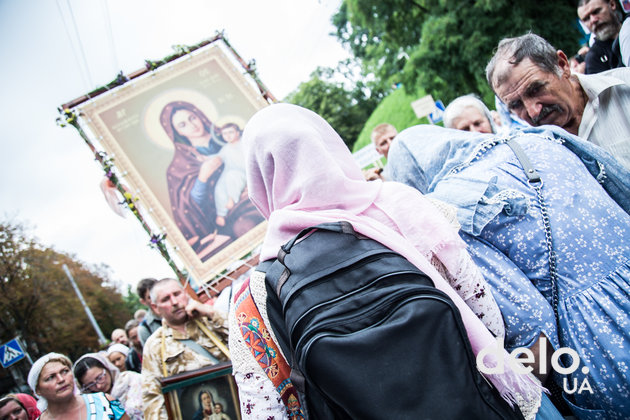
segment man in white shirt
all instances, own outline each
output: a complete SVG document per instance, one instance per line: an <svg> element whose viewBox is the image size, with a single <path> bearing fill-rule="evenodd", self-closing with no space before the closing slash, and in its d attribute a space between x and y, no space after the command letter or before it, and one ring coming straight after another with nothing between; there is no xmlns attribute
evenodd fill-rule
<svg viewBox="0 0 630 420"><path fill-rule="evenodd" d="M557 50L543 38L530 33L516 38L508 38L501 41L498 46L497 51L486 68L487 80L496 94L507 106L510 111L533 126L548 125L557 125L569 132L586 139L608 151L624 166L630 170L630 117L628 111L630 107L630 68L619 68L593 75L572 74L567 56L561 50Z"/></svg>

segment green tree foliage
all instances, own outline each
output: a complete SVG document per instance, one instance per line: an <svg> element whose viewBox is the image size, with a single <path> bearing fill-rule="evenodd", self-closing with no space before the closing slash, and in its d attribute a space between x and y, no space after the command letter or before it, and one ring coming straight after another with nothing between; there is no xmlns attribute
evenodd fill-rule
<svg viewBox="0 0 630 420"><path fill-rule="evenodd" d="M366 72L375 74L376 78L389 84L401 81L407 90L414 91L420 86L434 96L448 102L458 96L469 93L478 93L489 102L492 96L485 80L485 67L499 41L505 37L517 36L531 31L544 37L557 48L562 49L570 55L578 49L579 33L575 24L576 7L573 1L542 2L518 2L503 0L478 0L467 2L448 0L345 0L333 19L339 39L352 50L356 58L362 60Z"/></svg>
<svg viewBox="0 0 630 420"><path fill-rule="evenodd" d="M104 266L88 267L71 256L43 246L29 237L23 225L0 221L0 339L5 342L20 334L26 344L29 352L33 358L51 351L63 353L74 359L86 352L98 349L98 338L62 267L63 263L67 265L101 329L106 336L115 328L120 327L133 315L125 305L121 295L108 279L108 269Z"/></svg>
<svg viewBox="0 0 630 420"><path fill-rule="evenodd" d="M126 306L128 311L133 314L140 309L146 309L146 307L140 302L139 297L136 293L134 288L128 284L126 294L123 298L124 303Z"/></svg>
<svg viewBox="0 0 630 420"><path fill-rule="evenodd" d="M371 89L368 83L361 81L354 82L352 88L347 88L349 74L341 69L344 63L340 63L340 68L336 69L326 68L319 68L311 74L311 79L300 84L296 90L288 95L284 101L302 106L315 112L324 118L339 134L350 149L354 144L363 126L383 95L380 89Z"/></svg>
<svg viewBox="0 0 630 420"><path fill-rule="evenodd" d="M343 44L349 47L355 57L362 61L366 74L373 74L380 87L384 89L401 81L400 76L408 57L409 52L416 47L420 39L422 27L421 23L426 13L425 8L414 2L395 0L384 1L368 0L344 0L339 10L333 17L332 22L337 28L337 36Z"/></svg>

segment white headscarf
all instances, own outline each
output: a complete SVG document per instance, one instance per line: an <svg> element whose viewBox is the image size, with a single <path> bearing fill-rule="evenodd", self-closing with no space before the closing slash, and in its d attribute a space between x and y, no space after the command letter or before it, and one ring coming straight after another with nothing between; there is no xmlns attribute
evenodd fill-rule
<svg viewBox="0 0 630 420"><path fill-rule="evenodd" d="M108 356L112 354L114 352L119 352L125 356L126 358L129 352L129 347L126 346L120 343L113 343L107 350L107 354Z"/></svg>
<svg viewBox="0 0 630 420"><path fill-rule="evenodd" d="M72 368L72 362L68 357L62 354L51 352L38 359L32 366L28 375L28 384L38 398L37 407L42 412L47 409L48 404L47 400L38 394L36 390L41 372L46 364L52 361L57 361L68 366L68 368ZM75 394L76 392L76 383L75 385Z"/></svg>

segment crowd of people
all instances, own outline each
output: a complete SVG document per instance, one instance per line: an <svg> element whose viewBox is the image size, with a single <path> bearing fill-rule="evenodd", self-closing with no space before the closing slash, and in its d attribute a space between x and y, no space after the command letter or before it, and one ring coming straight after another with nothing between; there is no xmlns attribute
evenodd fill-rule
<svg viewBox="0 0 630 420"><path fill-rule="evenodd" d="M375 149L387 159L387 166L360 172L337 134L319 115L292 105L273 105L252 117L244 132L250 198L269 222L260 260L286 259L291 238L310 226L348 221L361 236L374 239L404 256L431 277L438 290L445 280L456 293L452 300L467 307L460 309L475 356L480 357L483 340L467 315L471 311L507 352L531 354L527 361L543 392L487 377L499 390L518 395L517 404L525 418L630 419L630 290L630 117L630 70L617 63L598 73L582 74L573 69L567 56L535 33L501 40L487 67L487 80L504 110L491 111L477 96L467 94L451 102L444 112L444 127L420 125L400 131L388 123L379 124L371 134ZM331 412L352 413L354 408L339 406L344 399L327 393L324 383L300 373L310 368L292 334L297 326L285 332L266 308L274 302L269 273L263 264L236 297L236 310L230 324L230 342L243 411L257 418L299 418L315 400L308 392L309 387L327 395ZM615 14L616 3L593 0L581 3L579 12L598 40L605 38L603 27L610 26L617 43L621 25ZM457 233L474 264L467 264L464 256L458 259L451 248L447 224ZM404 389L396 389L396 396L382 390L393 418L403 411L395 402L409 402ZM256 349L283 354L263 364L251 345L254 327L257 334ZM493 306L487 295L491 294L500 311L500 329L491 325ZM410 354L398 368L422 362ZM361 399L361 404L378 412L378 403ZM292 274L288 267L279 284L287 284ZM367 374L365 380L368 387L380 380ZM444 392L445 405L457 398ZM475 284L481 292L470 294L469 285ZM296 391L284 392L294 380ZM318 264L311 276L324 269ZM300 257L291 250L293 261ZM274 291L282 299L281 288Z"/></svg>
<svg viewBox="0 0 630 420"><path fill-rule="evenodd" d="M82 355L73 363L67 356L52 352L35 361L28 376L28 382L33 394L8 394L0 400L0 419L20 420L49 419L134 419L167 419L166 405L160 382L162 378L228 360L227 333L225 317L211 306L191 299L178 280L169 278L160 280L145 278L138 283L137 292L140 302L147 306L147 310L141 309L121 328L114 329L111 334L111 343L101 351ZM208 390L203 390L199 395L199 407L195 407L194 420L230 420L223 410L224 403Z"/></svg>
<svg viewBox="0 0 630 420"><path fill-rule="evenodd" d="M361 398L384 380L371 371L360 373L363 389L347 390L346 398L337 398L322 381L303 372L313 361L300 362L292 333L278 316L276 297L292 274L289 269L281 273L276 291L269 287L269 262L302 256L288 251L302 230L321 225L331 227L344 220L358 238L374 240L412 264L457 312L465 337L465 349L492 391L483 397L485 405L494 398L509 407L510 418L542 419L630 419L630 117L630 71L628 65L628 20L621 20L617 1L581 0L576 12L593 35L591 44L571 58L534 33L501 40L485 71L488 83L497 97L497 111L491 111L481 99L469 93L452 101L444 112L444 127L422 124L399 131L392 124L380 123L371 134L375 149L387 159L387 167L361 171L337 132L317 114L297 106L279 103L261 110L249 121L238 144L244 151L247 189L251 201L269 223L260 254L261 265L238 290L232 290L228 313L192 298L178 279L142 279L137 286L138 299L148 308L111 333L111 344L100 352L84 354L75 361L55 352L35 360L27 379L33 394L9 394L0 399L0 419L166 419L167 409L160 379L231 360L243 418L308 419L310 413L335 413L334 418L352 417L351 413L388 413L393 418L422 418L427 406L456 405L462 401L440 377L416 379L433 383L435 394L417 395L403 382L393 390L381 388L382 400ZM382 331L402 325L401 339L378 345L405 349L403 360L383 360L395 379L405 367L422 366L421 352L405 348L405 342L423 327L387 318L370 327ZM221 397L204 388L196 397L194 419L228 419ZM336 365L327 381L343 383L350 367ZM323 351L366 354L332 340ZM306 273L314 279L329 268L319 260ZM487 369L488 349L498 346ZM343 254L347 249L333 247L327 252ZM465 418L485 418L469 411ZM369 272L369 263L355 269ZM441 352L454 350L437 343ZM386 280L395 284L400 273ZM328 408L312 407L316 400ZM341 287L330 279L330 288Z"/></svg>

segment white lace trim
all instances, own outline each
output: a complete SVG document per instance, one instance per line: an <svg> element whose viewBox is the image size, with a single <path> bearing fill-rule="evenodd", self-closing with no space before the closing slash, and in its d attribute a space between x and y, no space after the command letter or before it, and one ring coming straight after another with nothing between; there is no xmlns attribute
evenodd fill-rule
<svg viewBox="0 0 630 420"><path fill-rule="evenodd" d="M501 191L493 196L484 200L488 203L493 204L499 203L508 199L521 198L527 198L527 196L521 192L511 189L506 189Z"/></svg>
<svg viewBox="0 0 630 420"><path fill-rule="evenodd" d="M232 361L235 372L248 373L252 372L266 377L266 374L260 366L252 356L251 351L245 343L241 333L240 328L236 319L235 313L230 313L230 330L229 343ZM277 343L277 338L271 329L266 307L266 299L267 295L265 285L265 274L255 270L250 277L250 290L254 301L261 315L262 321L267 327L273 341ZM280 355L284 356L280 348Z"/></svg>
<svg viewBox="0 0 630 420"><path fill-rule="evenodd" d="M457 208L454 206L443 201L430 197L426 197L436 208L447 220L452 227L457 231L461 230L461 226L457 218Z"/></svg>
<svg viewBox="0 0 630 420"><path fill-rule="evenodd" d="M462 249L460 252L460 257L454 273L449 271L440 261L436 255L431 258L431 263L439 273L470 308L473 312L492 333L497 337L505 337L505 329L503 319L500 310L486 281L478 267L476 266L466 250Z"/></svg>
<svg viewBox="0 0 630 420"><path fill-rule="evenodd" d="M274 418L279 420L288 418L284 405L278 392L263 370L252 355L244 340L233 308L230 314L229 319L230 328L229 343L234 376L238 386L241 403L241 411L243 418L254 419L265 419ZM264 283L265 277L263 272L254 271L250 278L250 289L264 323L269 326L268 316L266 309L266 291ZM272 339L277 342L274 333L269 329ZM230 306L235 309L235 304Z"/></svg>
<svg viewBox="0 0 630 420"><path fill-rule="evenodd" d="M542 393L538 393L537 396L532 396L532 398L526 398L520 394L516 394L517 404L525 420L534 420L541 405L542 397Z"/></svg>

